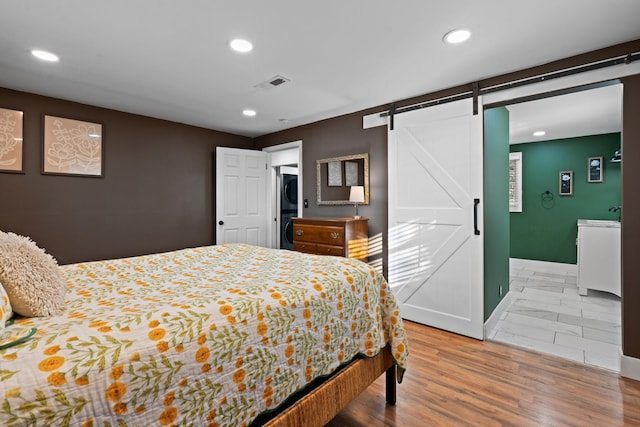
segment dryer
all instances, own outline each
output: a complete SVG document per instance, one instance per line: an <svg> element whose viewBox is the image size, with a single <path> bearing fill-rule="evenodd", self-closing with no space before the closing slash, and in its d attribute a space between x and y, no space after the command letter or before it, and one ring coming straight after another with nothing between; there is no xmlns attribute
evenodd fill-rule
<svg viewBox="0 0 640 427"><path fill-rule="evenodd" d="M280 224L281 242L280 247L283 249L293 249L293 223L290 219L297 217L298 207L298 190L297 186L298 176L296 175L286 173L281 175L282 179L281 193Z"/></svg>

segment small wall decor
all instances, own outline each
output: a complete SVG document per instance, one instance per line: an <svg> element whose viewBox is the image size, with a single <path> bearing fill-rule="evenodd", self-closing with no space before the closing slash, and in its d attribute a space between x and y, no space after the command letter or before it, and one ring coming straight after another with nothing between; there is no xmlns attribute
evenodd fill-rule
<svg viewBox="0 0 640 427"><path fill-rule="evenodd" d="M328 186L342 186L342 163L338 161L328 162L327 168L328 166Z"/></svg>
<svg viewBox="0 0 640 427"><path fill-rule="evenodd" d="M522 212L522 152L512 152L509 156L509 212Z"/></svg>
<svg viewBox="0 0 640 427"><path fill-rule="evenodd" d="M0 108L0 172L20 173L24 173L23 148L23 112L9 109Z"/></svg>
<svg viewBox="0 0 640 427"><path fill-rule="evenodd" d="M588 167L587 182L596 183L603 182L603 157L588 157Z"/></svg>
<svg viewBox="0 0 640 427"><path fill-rule="evenodd" d="M350 161L344 161L345 173L345 185L350 187L352 186L356 186L360 185L358 181L358 162Z"/></svg>
<svg viewBox="0 0 640 427"><path fill-rule="evenodd" d="M573 191L573 171L565 171L559 171L559 195L572 195Z"/></svg>
<svg viewBox="0 0 640 427"><path fill-rule="evenodd" d="M43 174L72 175L99 177L104 177L104 152L103 145L104 137L102 124L52 116L45 115L44 122L43 167Z"/></svg>

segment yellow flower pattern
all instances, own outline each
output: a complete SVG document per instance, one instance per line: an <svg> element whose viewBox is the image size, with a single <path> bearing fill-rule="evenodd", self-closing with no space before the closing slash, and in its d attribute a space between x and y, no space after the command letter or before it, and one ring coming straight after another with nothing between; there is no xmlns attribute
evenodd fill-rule
<svg viewBox="0 0 640 427"><path fill-rule="evenodd" d="M357 355L375 356L388 342L401 375L405 371L408 352L407 341L396 302L383 277L365 263L338 257L323 257L237 244L188 249L153 255L60 266L69 287L67 310L61 317L19 319L11 328L38 328L38 332L30 341L0 352L0 426L39 425L76 426L107 425L135 426L143 425L193 425L245 426L261 413L278 407L291 393L302 389L313 379L327 375Z"/></svg>

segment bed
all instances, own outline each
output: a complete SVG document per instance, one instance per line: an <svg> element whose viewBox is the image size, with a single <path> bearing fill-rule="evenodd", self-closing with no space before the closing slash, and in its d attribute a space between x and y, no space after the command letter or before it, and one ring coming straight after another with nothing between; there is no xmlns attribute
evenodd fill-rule
<svg viewBox="0 0 640 427"><path fill-rule="evenodd" d="M394 378L401 382L408 354L407 341L396 302L383 277L366 263L339 257L318 256L238 244L194 248L138 257L74 264L59 267L68 288L65 314L51 317L23 317L5 330L16 334L36 328L35 336L18 345L0 351L0 425L115 426L183 425L247 426L251 424L286 425L322 425L383 372L387 373L387 399L394 403Z"/></svg>

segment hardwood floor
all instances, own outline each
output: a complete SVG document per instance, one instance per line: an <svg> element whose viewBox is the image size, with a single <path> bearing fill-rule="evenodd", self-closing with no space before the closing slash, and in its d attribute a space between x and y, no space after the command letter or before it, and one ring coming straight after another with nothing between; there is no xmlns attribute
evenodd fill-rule
<svg viewBox="0 0 640 427"><path fill-rule="evenodd" d="M526 350L495 342L479 341L410 322L404 321L409 337L409 367L402 382L397 389L397 403L395 407L386 405L384 397L385 385L383 375L329 423L328 427L415 426L463 425L482 426L609 426L640 425L640 382L621 377L615 372L588 366L565 359Z"/></svg>

